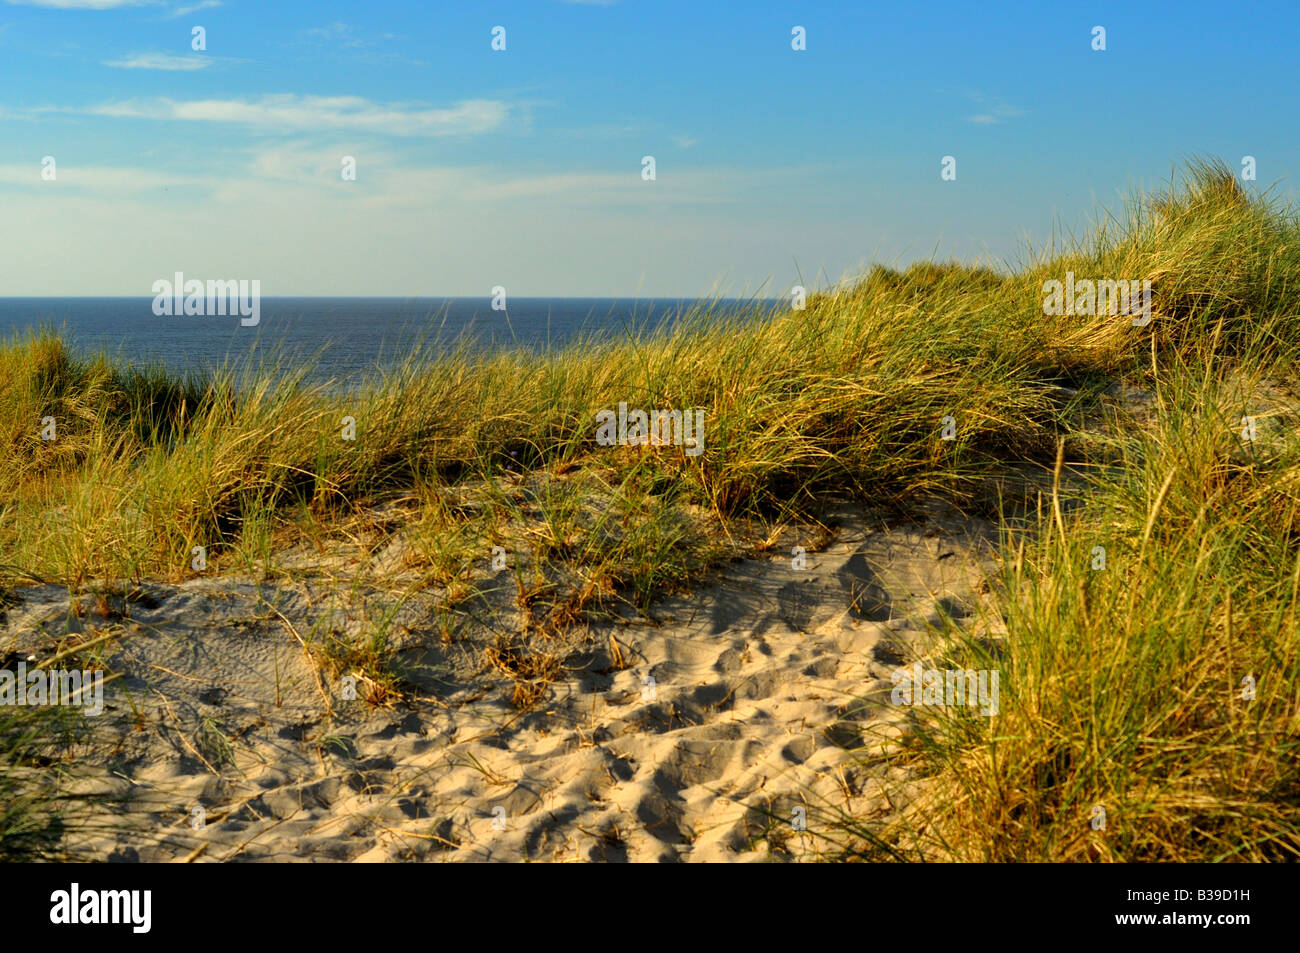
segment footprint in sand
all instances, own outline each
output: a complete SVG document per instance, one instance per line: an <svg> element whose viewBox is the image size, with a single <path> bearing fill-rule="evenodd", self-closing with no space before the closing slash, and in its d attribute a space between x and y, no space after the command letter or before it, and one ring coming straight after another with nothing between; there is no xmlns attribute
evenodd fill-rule
<svg viewBox="0 0 1300 953"><path fill-rule="evenodd" d="M892 615L892 604L890 596L869 564L865 551L860 550L851 556L844 566L836 571L836 576L847 590L850 612L855 618L876 622L888 621Z"/></svg>

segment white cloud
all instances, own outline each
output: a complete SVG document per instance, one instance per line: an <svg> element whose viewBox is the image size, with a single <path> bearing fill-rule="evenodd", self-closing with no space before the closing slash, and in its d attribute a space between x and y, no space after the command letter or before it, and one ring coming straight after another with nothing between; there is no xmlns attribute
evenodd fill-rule
<svg viewBox="0 0 1300 953"><path fill-rule="evenodd" d="M492 100L465 100L443 109L429 108L408 104L378 104L360 97L324 97L281 94L264 96L253 100L207 100L177 101L169 99L131 100L69 111L109 117L228 123L297 131L308 130L322 131L352 129L398 136L433 136L488 132L501 126L511 114L511 108L503 102Z"/></svg>
<svg viewBox="0 0 1300 953"><path fill-rule="evenodd" d="M322 41L339 41L349 45L357 46L362 45L362 41L354 39L352 35L352 29L347 23L336 21L324 27L315 27L304 30L302 34L305 38Z"/></svg>
<svg viewBox="0 0 1300 953"><path fill-rule="evenodd" d="M676 135L672 137L673 142L680 148L684 149L688 149L697 144L700 140L687 135Z"/></svg>
<svg viewBox="0 0 1300 953"><path fill-rule="evenodd" d="M154 281L182 269L188 276L260 278L264 295L373 295L486 296L494 285L504 284L516 295L585 295L692 296L709 293L720 281L733 291L754 290L765 277L782 291L795 281L790 260L797 259L806 274L842 272L844 248L898 241L898 235L864 230L862 222L776 220L765 211L724 217L684 209L680 215L647 217L636 210L605 213L555 203L542 215L521 216L512 202L492 207L419 205L386 209L383 219L361 200L302 203L300 193L267 189L258 197L268 204L221 204L178 196L169 202L138 195L52 200L47 192L5 198L5 217L13 227L0 232L0 257L6 262L6 295L127 295L148 299ZM145 306L142 321L154 320ZM338 190L363 184L339 183Z"/></svg>
<svg viewBox="0 0 1300 953"><path fill-rule="evenodd" d="M141 5L145 0L6 0L11 5L22 5L58 9L87 9L98 10L111 9Z"/></svg>
<svg viewBox="0 0 1300 953"><path fill-rule="evenodd" d="M640 166L634 163L623 171L519 172L496 166L411 165L365 141L340 141L326 148L292 145L250 152L243 166L208 172L172 172L147 166L113 167L59 164L57 181L46 183L40 178L41 166L32 163L0 165L0 186L26 187L54 199L65 194L66 189L99 191L106 200L125 193L148 193L174 186L208 191L217 204L258 205L284 198L305 205L320 205L325 198L394 209L456 207L461 208L515 206L519 203L556 203L565 208L728 205L809 177L809 168L755 170L722 168L677 171L672 179L649 184L640 179ZM341 159L349 155L357 160L357 182L340 180Z"/></svg>
<svg viewBox="0 0 1300 953"><path fill-rule="evenodd" d="M103 62L107 66L125 69L144 69L174 71L191 71L203 69L211 65L214 60L206 56L190 55L183 56L160 53L141 53L131 55L118 60Z"/></svg>
<svg viewBox="0 0 1300 953"><path fill-rule="evenodd" d="M210 187L215 181L201 176L172 174L145 167L80 166L73 163L56 165L57 179L47 182L41 178L42 167L34 163L0 165L0 185L6 186L29 187L34 190L45 190L42 194L48 197L57 197L67 189L76 189L80 195L86 190L103 193L105 197L130 193L149 192L172 187Z"/></svg>
<svg viewBox="0 0 1300 953"><path fill-rule="evenodd" d="M965 96L985 108L981 111L966 117L968 122L985 125L1000 124L1009 119L1017 118L1026 114L1023 109L996 98L990 98L978 92L967 92Z"/></svg>
<svg viewBox="0 0 1300 953"><path fill-rule="evenodd" d="M196 151L192 156L159 149L158 165L146 154L132 167L84 167L60 161L56 182L42 181L38 161L0 166L0 203L10 228L0 229L0 257L13 279L6 293L25 295L116 294L146 296L156 278L176 272L260 278L265 294L477 294L501 282L529 294L588 295L643 293L688 296L706 294L719 280L753 289L764 276L787 274L792 256L814 273L822 263L836 273L842 250L882 236L864 235L862 224L772 213L773 196L796 201L799 190L825 179L826 167L668 169L661 164L658 182L641 181L639 162L574 170L527 169L508 162L497 165L436 165L411 157L406 141L378 145L369 133L343 134L315 147L295 141L236 154ZM341 159L348 154L357 158L356 181L340 178Z"/></svg>
<svg viewBox="0 0 1300 953"><path fill-rule="evenodd" d="M396 33L385 33L368 36L358 35L352 26L342 21L334 21L326 25L308 28L297 33L299 43L335 54L346 54L361 62L376 64L416 66L426 66L425 61L409 57L399 53L381 49L387 43L400 38Z"/></svg>
<svg viewBox="0 0 1300 953"><path fill-rule="evenodd" d="M219 7L223 5L221 0L201 0L201 2L177 8L170 15L171 19L185 16L206 9Z"/></svg>
<svg viewBox="0 0 1300 953"><path fill-rule="evenodd" d="M649 184L640 179L640 166L634 163L622 171L591 170L553 173L545 172L522 173L495 166L435 166L407 164L364 143L340 143L330 148L287 147L259 152L251 157L245 174L213 178L214 201L254 205L291 191L299 203L317 205L325 195L375 208L395 210L454 208L462 209L516 207L529 202L545 208L624 208L659 206L707 206L732 205L810 177L808 168L755 170L723 168L676 171L672 178ZM340 182L341 158L348 154L357 160L357 183Z"/></svg>

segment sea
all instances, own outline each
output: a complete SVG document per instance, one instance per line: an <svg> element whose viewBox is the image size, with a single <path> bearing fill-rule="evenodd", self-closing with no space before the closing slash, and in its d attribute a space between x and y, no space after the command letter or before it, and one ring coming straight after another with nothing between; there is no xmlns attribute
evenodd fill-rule
<svg viewBox="0 0 1300 953"><path fill-rule="evenodd" d="M114 297L40 298L0 297L0 342L42 326L58 330L74 353L87 356L101 353L119 362L162 367L176 374L205 374L221 367L248 367L266 359L286 368L309 366L309 378L347 384L399 364L419 345L433 352L465 347L479 353L506 348L522 348L539 352L563 347L571 342L644 335L704 308L711 318L762 313L778 303L768 299L568 298L508 298L504 310L494 310L491 298L262 297L258 325L243 327L239 316L157 316L153 309L154 299Z"/></svg>

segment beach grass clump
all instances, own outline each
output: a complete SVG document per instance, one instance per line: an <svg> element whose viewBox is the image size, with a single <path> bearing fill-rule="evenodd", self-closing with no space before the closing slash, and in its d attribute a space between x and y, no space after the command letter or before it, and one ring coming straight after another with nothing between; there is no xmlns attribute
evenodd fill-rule
<svg viewBox="0 0 1300 953"><path fill-rule="evenodd" d="M995 647L955 630L952 667L998 671L1001 711L991 719L961 708L928 708L909 741L909 761L932 780L924 796L890 825L884 838L841 815L831 825L857 845L850 854L987 861L1294 861L1300 854L1300 640L1300 434L1294 428L1250 441L1241 436L1241 392L1182 365L1158 382L1159 413L1155 427L1126 435L1125 464L1089 473L1080 506L1063 515L1059 486L1037 533L1012 544L998 580L995 627L1004 633Z"/></svg>

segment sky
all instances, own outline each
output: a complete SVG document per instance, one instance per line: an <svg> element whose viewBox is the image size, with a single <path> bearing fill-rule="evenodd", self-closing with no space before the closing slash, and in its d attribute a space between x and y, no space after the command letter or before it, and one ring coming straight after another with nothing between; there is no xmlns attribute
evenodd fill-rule
<svg viewBox="0 0 1300 953"><path fill-rule="evenodd" d="M519 296L779 296L798 283L815 288L859 273L870 264L955 259L1011 268L1061 235L1082 234L1126 193L1166 187L1177 164L1192 156L1218 156L1235 168L1252 155L1258 180L1242 184L1293 200L1300 161L1296 60L1300 47L1300 4L1179 2L715 3L704 0L534 0L494 3L211 0L0 0L0 296L150 295L158 278L259 279L263 295L488 296L497 285ZM955 179L941 177L944 156L955 158ZM1105 50L1094 49L1096 26L1105 28ZM495 27L504 28L504 49L493 49Z"/></svg>

